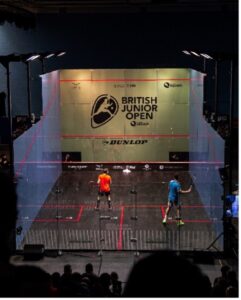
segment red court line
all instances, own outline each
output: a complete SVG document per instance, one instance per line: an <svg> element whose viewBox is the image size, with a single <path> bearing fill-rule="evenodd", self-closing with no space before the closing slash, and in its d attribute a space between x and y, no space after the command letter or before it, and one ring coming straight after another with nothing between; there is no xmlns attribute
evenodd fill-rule
<svg viewBox="0 0 241 300"><path fill-rule="evenodd" d="M219 221L214 221L206 219L184 219L183 222L186 223L215 223L222 222L221 220ZM174 220L168 220L167 224L168 223L175 223L178 221Z"/></svg>
<svg viewBox="0 0 241 300"><path fill-rule="evenodd" d="M119 238L117 248L117 250L122 250L123 238L123 230L124 214L124 206L121 206L120 224L119 225Z"/></svg>
<svg viewBox="0 0 241 300"><path fill-rule="evenodd" d="M203 208L201 207L210 208L223 208L223 206L221 205L181 205L182 208Z"/></svg>
<svg viewBox="0 0 241 300"><path fill-rule="evenodd" d="M80 208L79 212L75 220L75 222L79 222L82 216L84 208L83 204Z"/></svg>
<svg viewBox="0 0 241 300"><path fill-rule="evenodd" d="M127 204L123 206L126 208L131 208L135 207L140 208L156 208L160 207L160 204L139 204L135 205L131 204Z"/></svg>
<svg viewBox="0 0 241 300"><path fill-rule="evenodd" d="M42 206L33 204L34 205L29 204L27 205L18 205L18 207L34 207L53 208L77 208L82 208L80 207L87 208L91 208L95 205L91 205L83 204L84 205L78 204L71 204L67 205L63 204L55 205L50 204L46 204ZM127 208L131 208L135 207L140 208L156 208L160 207L160 204L137 204L136 206L131 204L130 205L126 204L127 205L116 205L113 207L119 208L123 208L121 207ZM182 205L182 208L223 208L223 206L221 205ZM165 207L166 206L165 204L161 204L161 207Z"/></svg>
<svg viewBox="0 0 241 300"><path fill-rule="evenodd" d="M66 204L68 205L64 204L57 204L59 205L53 204L44 204L43 207L46 208L59 208L57 207L64 208L76 208L80 207L80 208L84 205L78 204L68 204L70 205Z"/></svg>
<svg viewBox="0 0 241 300"><path fill-rule="evenodd" d="M45 205L38 204L40 205L36 204L29 204L25 205L21 204L23 205L18 205L18 207L34 207L51 208L78 208L82 206L82 205L78 204L74 205L76 204L71 205L73 204L62 204L64 205L60 204L56 205L57 204L43 204Z"/></svg>
<svg viewBox="0 0 241 300"><path fill-rule="evenodd" d="M207 220L203 219L192 219L194 220L189 219L185 220L187 219L184 219L184 222L189 223L217 223L218 221Z"/></svg>
<svg viewBox="0 0 241 300"><path fill-rule="evenodd" d="M124 134L126 135L120 134L105 134L101 135L83 134L64 134L60 136L65 139L78 138L145 138L143 137L150 138L189 138L189 134L138 134Z"/></svg>
<svg viewBox="0 0 241 300"><path fill-rule="evenodd" d="M57 222L57 219L55 218L51 218L53 219L41 219L27 220L28 221L39 222L43 223L46 222ZM77 222L76 218L71 220L69 219L58 219L58 222Z"/></svg>
<svg viewBox="0 0 241 300"><path fill-rule="evenodd" d="M223 208L223 206L219 205L221 206L209 205L183 205L180 207L185 208ZM161 204L139 204L137 205L136 206L137 208L156 208L160 207L160 205ZM134 206L136 205L124 205L125 208L131 208L136 207ZM163 207L165 207L165 203L164 205L161 205Z"/></svg>
<svg viewBox="0 0 241 300"><path fill-rule="evenodd" d="M142 79L138 78L129 78L125 79L121 78L115 78L97 79L60 79L59 81L60 83L69 82L149 82L168 81L188 81L203 80L203 78L202 77L198 77L196 78L149 78L151 79L145 78Z"/></svg>
<svg viewBox="0 0 241 300"><path fill-rule="evenodd" d="M221 220L217 221L208 220L204 219L187 219L189 220L184 219L183 221L186 223L219 223L223 222ZM122 250L122 244L123 240L122 235L123 227L123 223L120 222L119 235L118 245L117 248L118 250ZM42 223L46 222L48 223L53 222L51 223L57 222L57 220L54 218L50 219L42 219L28 220L24 220L26 223L26 221L31 222L29 221ZM71 220L67 219L59 219L58 221L61 222L78 222L78 220L76 219ZM176 222L175 220L169 220L168 223L171 223ZM123 219L124 217L124 213L123 214ZM121 217L122 219L122 214ZM124 207L123 210L124 211Z"/></svg>
<svg viewBox="0 0 241 300"><path fill-rule="evenodd" d="M163 205L160 206L160 207L162 215L162 218L164 218L165 214L165 210Z"/></svg>

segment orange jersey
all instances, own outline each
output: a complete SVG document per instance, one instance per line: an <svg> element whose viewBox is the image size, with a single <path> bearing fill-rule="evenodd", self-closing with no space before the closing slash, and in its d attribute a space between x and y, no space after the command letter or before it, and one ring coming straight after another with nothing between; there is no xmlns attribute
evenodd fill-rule
<svg viewBox="0 0 241 300"><path fill-rule="evenodd" d="M110 175L103 173L101 174L100 174L98 178L98 182L100 190L101 191L105 192L109 192L110 191L111 177Z"/></svg>

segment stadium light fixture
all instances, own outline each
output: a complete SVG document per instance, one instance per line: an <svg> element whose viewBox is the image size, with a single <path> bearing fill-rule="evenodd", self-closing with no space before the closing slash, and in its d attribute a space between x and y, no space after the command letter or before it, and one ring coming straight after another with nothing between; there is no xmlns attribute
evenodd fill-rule
<svg viewBox="0 0 241 300"><path fill-rule="evenodd" d="M182 51L182 52L187 55L191 55L191 53L189 51L185 50Z"/></svg>
<svg viewBox="0 0 241 300"><path fill-rule="evenodd" d="M200 53L201 56L207 59L212 59L214 58L209 55L205 53Z"/></svg>
<svg viewBox="0 0 241 300"><path fill-rule="evenodd" d="M56 53L50 52L42 54L39 56L44 59L48 59L56 55L54 54Z"/></svg>
<svg viewBox="0 0 241 300"><path fill-rule="evenodd" d="M25 59L25 63L26 62L32 61L40 57L40 54L29 54L31 55L27 55Z"/></svg>
<svg viewBox="0 0 241 300"><path fill-rule="evenodd" d="M200 53L199 55L198 53L194 51L191 51L189 52L195 56L200 57Z"/></svg>
<svg viewBox="0 0 241 300"><path fill-rule="evenodd" d="M67 53L64 51L59 51L54 54L58 57L65 55Z"/></svg>

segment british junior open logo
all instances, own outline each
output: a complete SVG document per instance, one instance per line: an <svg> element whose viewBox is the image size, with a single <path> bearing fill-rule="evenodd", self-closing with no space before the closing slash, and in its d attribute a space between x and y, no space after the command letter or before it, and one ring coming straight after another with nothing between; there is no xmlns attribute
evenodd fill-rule
<svg viewBox="0 0 241 300"><path fill-rule="evenodd" d="M122 97L120 101L121 108L120 111L130 123L131 127L140 126L148 126L153 119L158 110L158 99L155 95L154 97L148 96L133 96L131 97ZM119 105L117 100L112 96L108 94L104 94L97 97L92 108L91 117L91 128L97 128L105 124L111 120L118 113L119 109Z"/></svg>
<svg viewBox="0 0 241 300"><path fill-rule="evenodd" d="M113 96L106 94L102 94L104 95L101 95L96 99L94 104L92 108L91 117L91 127L94 128L100 127L110 121L117 113L119 109L119 106L117 101Z"/></svg>

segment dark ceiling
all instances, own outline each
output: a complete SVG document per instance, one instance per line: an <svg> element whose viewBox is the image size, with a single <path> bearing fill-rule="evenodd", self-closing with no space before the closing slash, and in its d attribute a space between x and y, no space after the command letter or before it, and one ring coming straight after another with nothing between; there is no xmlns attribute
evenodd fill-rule
<svg viewBox="0 0 241 300"><path fill-rule="evenodd" d="M22 12L27 12L36 14L47 13L89 13L106 12L104 13L113 12L141 12L143 11L150 12L191 11L189 12L202 11L206 12L209 11L232 11L237 10L238 4L238 0L64 0L0 0L0 10L1 12L5 11L13 13Z"/></svg>
<svg viewBox="0 0 241 300"><path fill-rule="evenodd" d="M44 14L72 14L109 13L162 13L183 12L192 13L196 12L229 13L237 13L238 9L238 0L0 0L0 25L6 21L10 23L14 23L17 27L22 27L25 29L35 27L35 20L37 15Z"/></svg>

